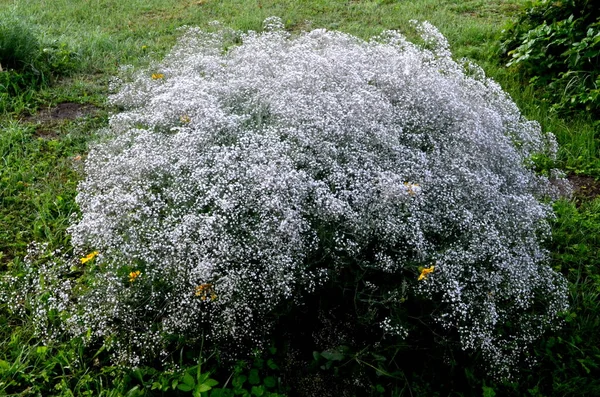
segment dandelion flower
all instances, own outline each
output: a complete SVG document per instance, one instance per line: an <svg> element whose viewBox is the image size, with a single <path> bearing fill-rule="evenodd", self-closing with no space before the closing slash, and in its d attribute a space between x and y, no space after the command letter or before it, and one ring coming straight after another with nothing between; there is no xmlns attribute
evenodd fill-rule
<svg viewBox="0 0 600 397"><path fill-rule="evenodd" d="M130 283L134 282L140 275L142 273L138 270L134 271L129 273L129 281Z"/></svg>
<svg viewBox="0 0 600 397"><path fill-rule="evenodd" d="M204 301L210 298L211 302L212 301L216 300L217 296L213 288L213 284L207 283L199 285L195 289L195 296L199 297Z"/></svg>
<svg viewBox="0 0 600 397"><path fill-rule="evenodd" d="M419 281L424 279L428 276L427 275L433 272L435 268L435 266L432 266L428 268L423 268L418 278Z"/></svg>
<svg viewBox="0 0 600 397"><path fill-rule="evenodd" d="M92 252L86 256L80 259L82 265L92 260L98 255L98 251L94 251Z"/></svg>
<svg viewBox="0 0 600 397"><path fill-rule="evenodd" d="M153 73L151 76L152 79L155 80L162 79L164 78L164 74L160 73Z"/></svg>
<svg viewBox="0 0 600 397"><path fill-rule="evenodd" d="M418 184L411 183L407 182L405 182L404 185L407 189L409 194L412 196L419 193L421 189L420 185Z"/></svg>

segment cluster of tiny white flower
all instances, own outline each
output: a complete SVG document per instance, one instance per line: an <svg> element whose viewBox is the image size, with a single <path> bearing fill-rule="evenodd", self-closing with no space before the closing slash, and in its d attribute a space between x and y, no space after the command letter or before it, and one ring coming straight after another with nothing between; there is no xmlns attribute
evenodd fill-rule
<svg viewBox="0 0 600 397"><path fill-rule="evenodd" d="M113 116L102 140L91 149L77 199L82 216L70 229L74 246L82 255L91 249L101 252L94 266L94 282L78 294L78 311L67 321L72 332L109 339L119 359L132 365L156 351L168 334L197 338L203 326L212 340L261 343L271 326L274 309L320 286L330 270L341 268L349 257L375 258L362 266L404 277L422 295L439 301L438 321L459 331L463 348L483 351L492 369L503 376L523 351L566 307L565 283L547 265L539 240L548 234L551 207L537 199L552 192L552 184L532 171L530 157L539 152L553 157L554 141L550 134L543 135L538 124L525 120L509 97L475 65L454 62L444 37L430 24L420 24L426 46L415 45L396 32L386 32L368 42L343 33L317 30L290 37L277 19L270 18L263 33L204 32L190 27L164 61L133 75L110 99L124 111ZM384 330L404 334L403 325L383 322ZM234 36L238 44L226 50L225 42ZM325 254L327 261L314 261Z"/></svg>
<svg viewBox="0 0 600 397"><path fill-rule="evenodd" d="M408 330L400 324L393 322L391 318L387 317L379 324L384 333L384 336L389 335L404 338L408 335Z"/></svg>

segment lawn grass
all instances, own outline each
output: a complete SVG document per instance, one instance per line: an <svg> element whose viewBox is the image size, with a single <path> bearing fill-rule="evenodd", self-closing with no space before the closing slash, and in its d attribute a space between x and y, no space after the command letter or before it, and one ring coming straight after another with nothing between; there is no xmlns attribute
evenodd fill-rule
<svg viewBox="0 0 600 397"><path fill-rule="evenodd" d="M478 63L510 93L527 117L539 121L545 130L554 132L561 146L558 166L568 172L600 177L600 154L597 139L599 126L582 114L566 120L550 110L550 105L537 99L537 94L513 73L504 68L495 54L498 38L507 21L524 6L526 0L417 0L413 1L305 0L270 1L266 0L143 0L92 0L86 1L0 0L0 11L14 16L31 26L43 43L67 46L76 56L77 69L72 73L14 100L13 110L0 115L0 271L19 272L31 241L48 242L54 249L69 243L66 231L71 216L77 209L74 200L82 162L97 130L106 125L110 110L105 103L110 79L123 64L143 67L165 55L177 39L179 26L189 25L207 28L210 21L217 20L234 29L260 30L265 17L280 16L289 30L295 32L317 28L336 29L367 39L387 29L395 29L414 36L409 20L429 20L449 39L454 56L471 58ZM571 283L575 315L585 316L580 324L570 318L565 333L553 336L560 349L554 351L547 340L538 349L550 349L544 360L544 384L538 384L533 371L526 385L515 386L515 394L548 395L570 391L549 385L554 377L560 378L563 387L576 388L573 378L581 383L598 372L599 354L580 337L582 332L592 332L597 325L600 308L596 307L599 285L597 263L588 259L599 254L600 201L596 200L579 207L572 202L563 201L557 205L556 241L553 246L553 264L567 275ZM63 395L120 395L127 391L140 394L143 386L167 377L157 374L149 375L121 372L107 365L97 366L103 354L74 342L49 347L32 335L29 321L0 306L0 394L28 395L53 393ZM42 121L39 116L42 110L64 102L94 105L96 111L76 120ZM566 355L574 362L561 373L559 359ZM598 390L590 382L588 392Z"/></svg>
<svg viewBox="0 0 600 397"><path fill-rule="evenodd" d="M408 20L428 20L441 29L456 49L461 49L457 55L464 55L484 42L493 40L502 27L505 20L523 1L513 0L492 2L478 1L445 1L423 0L403 2L381 0L377 1L272 1L264 0L248 1L184 0L148 1L134 0L125 2L104 0L77 2L65 0L53 2L50 8L45 1L11 1L1 0L0 4L11 10L14 15L38 27L39 32L44 39L62 41L83 53L83 66L87 72L113 72L118 64L142 64L150 58L160 57L172 46L177 36L177 28L186 25L206 27L208 22L218 20L231 28L245 30L261 30L264 18L275 15L282 18L289 29L296 30L315 28L337 29L364 38L371 37L386 29L408 30Z"/></svg>

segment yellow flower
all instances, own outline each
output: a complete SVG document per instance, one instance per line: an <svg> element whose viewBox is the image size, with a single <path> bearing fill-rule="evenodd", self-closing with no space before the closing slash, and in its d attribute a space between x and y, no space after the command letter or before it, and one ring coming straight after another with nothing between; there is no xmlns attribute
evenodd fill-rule
<svg viewBox="0 0 600 397"><path fill-rule="evenodd" d="M421 188L419 184L409 183L410 182L405 182L404 184L407 189L409 194L412 196L413 196L418 193L419 193Z"/></svg>
<svg viewBox="0 0 600 397"><path fill-rule="evenodd" d="M130 283L134 282L137 278L138 277L140 276L141 272L138 270L134 271L129 273L129 281Z"/></svg>
<svg viewBox="0 0 600 397"><path fill-rule="evenodd" d="M433 272L435 268L435 266L432 266L428 268L423 268L418 278L419 281L424 279L428 276L427 275Z"/></svg>
<svg viewBox="0 0 600 397"><path fill-rule="evenodd" d="M82 265L88 262L89 261L93 260L99 253L98 251L94 251L92 252L86 256L80 259Z"/></svg>
<svg viewBox="0 0 600 397"><path fill-rule="evenodd" d="M164 78L164 74L160 73L153 73L151 77L154 80L156 80Z"/></svg>
<svg viewBox="0 0 600 397"><path fill-rule="evenodd" d="M213 284L207 283L199 285L195 289L195 296L197 296L201 298L201 300L205 301L210 298L211 302L217 299L217 295L214 291Z"/></svg>
<svg viewBox="0 0 600 397"><path fill-rule="evenodd" d="M180 117L180 120L181 122L186 124L191 122L191 120L189 116L188 115L184 115Z"/></svg>

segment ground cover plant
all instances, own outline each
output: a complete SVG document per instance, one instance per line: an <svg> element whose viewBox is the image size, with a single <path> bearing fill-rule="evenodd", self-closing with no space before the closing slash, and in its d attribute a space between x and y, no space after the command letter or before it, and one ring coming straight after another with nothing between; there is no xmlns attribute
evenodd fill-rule
<svg viewBox="0 0 600 397"><path fill-rule="evenodd" d="M596 386L592 380L597 369L596 352L586 341L586 330L592 329L598 317L592 301L597 287L595 268L586 257L597 249L597 243L593 237L596 205L577 206L564 202L557 204L558 222L553 223L555 242L547 246L552 249L552 268L568 277L572 304L571 311L563 315L568 325L534 344L534 351L542 367L521 367L520 376L514 384L498 382L481 370L482 363L489 362L492 355L477 357L484 349L471 349L464 353L466 333L450 332L431 316L431 312L442 313L452 304L435 305L436 297L426 288L417 294L421 287L443 288L436 276L443 275L441 266L414 256L417 249L407 248L416 238L410 234L405 247L400 247L396 254L404 253L405 268L396 271L397 280L378 267L381 262L375 261L375 253L384 249L387 240L383 238L381 244L368 244L369 237L365 231L344 226L347 241L355 240L367 247L362 249L359 262L345 250L335 250L336 244L328 230L334 221L321 222L310 240L325 242L329 250L314 250L305 263L310 263L310 270L334 269L341 270L318 280L302 294L294 294L296 301L303 299L303 305L299 306L274 289L264 291L265 282L252 284L252 279L241 277L236 278L242 284L251 285L243 293L229 292L213 280L186 278L181 274L165 277L149 277L145 254L152 254L154 258L160 257L160 250L130 251L139 260L133 261L133 256L127 256L120 268L117 262L121 254L93 246L90 242L98 237L93 228L85 226L85 210L81 222L71 230L77 250L74 256L67 252L73 260L60 263L54 249L65 245L70 237L65 231L67 225L73 222L69 217L76 207L74 201L76 181L84 175L76 172L86 155L83 145L106 119L101 112L86 119L49 124L41 116L38 123L30 121L28 112L3 114L2 138L5 145L3 151L3 180L5 186L2 211L5 237L2 241L2 264L5 270L4 298L28 277L43 291L49 290L52 283L64 285L65 281L73 286L74 296L83 297L87 294L101 300L103 296L93 293L94 288L107 280L106 275L116 268L119 279L112 285L121 288L116 296L135 297L135 291L159 295L158 290L168 291L168 285L187 285L188 291L187 300L193 304L218 310L218 305L228 299L250 306L255 305L261 295L273 297L272 305L268 305L263 319L256 321L257 327L251 330L241 329L242 340L252 341L270 329L287 329L296 331L296 338L289 332L276 332L274 338L263 341L265 355L231 366L232 348L226 341L233 336L230 325L236 322L223 322L215 335L211 329L218 323L211 324L207 319L202 328L204 332L181 332L187 338L163 340L158 351L165 347L176 354L168 358L170 369L153 362L133 370L113 366L109 352L100 344L91 341L87 334L83 338L69 339L76 327L71 327L63 334L66 311L50 311L50 316L46 316L48 308L57 307L52 294L25 296L31 305L25 306L23 311L14 310L18 305L2 306L3 341L0 358L3 371L0 377L0 389L4 394L83 395L198 395L202 393L216 395L263 395L286 392L290 395L436 395L475 395L499 393L503 394L560 395L569 393L594 394ZM52 106L62 101L78 101L99 106L106 91L103 82L116 73L119 64L132 62L140 66L153 64L144 74L135 75L128 88L137 84L148 88L148 98L155 98L156 90L161 90L165 93L177 88L175 76L189 76L185 73L169 75L166 70L177 71L174 54L162 64L152 62L160 59L173 44L177 33L174 28L184 24L203 26L202 31L216 31L205 22L218 18L228 26L245 31L249 28L262 32L261 22L269 15L283 15L284 28L295 37L302 29L310 30L319 26L342 30L366 39L388 28L398 28L413 40L416 36L408 20L413 18L433 21L448 38L455 54L468 56L474 59L509 89L517 102L527 115L540 121L545 131L554 131L561 145L557 160L552 160L552 155L528 157L526 145L515 151L525 162L525 173L535 186L549 188L544 179L537 176L531 167L543 175L551 176L550 170L556 166L569 170L594 173L597 168L597 152L595 148L594 129L583 117L572 121L564 121L553 115L549 106L537 100L535 91L523 87L524 80L503 71L500 61L493 57L495 41L500 30L497 21L505 19L519 2L435 2L421 1L408 4L391 2L358 2L354 3L324 2L299 5L295 2L258 2L255 7L241 7L235 2L184 2L129 2L125 4L100 1L77 5L58 3L54 10L45 9L37 1L22 1L11 5L11 10L19 19L38 29L37 33L43 41L56 39L80 55L77 65L79 73L53 87L33 91L33 96L22 103L33 112L37 106ZM131 131L131 116L141 119L157 110L127 105L127 99L113 97L126 110L121 121L113 117L107 135L93 138L101 143L90 152L89 168L99 160L99 154L111 147L122 151L125 162L131 162L137 153L109 140L123 133L136 134ZM162 115L160 119L133 124L134 128L148 130L141 135L154 138L154 143L174 142L184 131L202 130L193 114L170 115L165 105L158 113ZM294 152L284 140L273 140L277 135L275 126L266 127L280 116L262 108L259 116L248 118L243 126L252 128L252 138L234 147L239 155L252 144L264 147L273 144L278 148L267 153L276 157ZM433 192L426 189L428 185L416 180L418 167L414 167L415 176L402 175L400 188L405 190L406 204L418 209L434 197ZM245 220L249 230L257 230L257 225L276 214L275 219L282 219L274 206L266 212L252 213L244 212L242 203L231 211L238 216L231 222ZM460 77L458 64L430 50L432 64L457 67L448 75L461 81L482 81L476 68L468 69L472 75ZM99 322L89 329L92 333L104 329L113 337L126 337L131 330L143 332L143 327L131 328L132 323L110 323L110 316L106 327ZM251 90L238 98L245 105L235 110L231 99L228 110L234 109L239 124L244 112L255 105L268 103L266 94L250 101L256 93ZM190 192L173 189L172 183L166 178L160 184L152 187L154 194L172 199L190 197ZM288 258L296 258L287 268L290 291L299 292L304 288L294 289L306 280L295 281L294 276L304 266L295 254L287 252ZM40 256L26 256L24 243L33 240L50 243ZM227 47L226 52L216 51L215 58L224 57L240 45L244 38L238 34L230 35L225 40ZM316 189L298 197L288 193L286 203L294 202L297 212L314 197ZM55 331L53 343L33 333L35 326L39 327L43 318L48 331ZM302 338L313 341L313 351L302 351L290 341ZM456 233L440 241L430 233L430 246L442 247L453 239L460 240ZM58 278L36 278L41 268L62 272ZM94 180L93 172L86 182L90 188L96 186L102 191L101 169ZM106 14L100 26L88 16L100 9ZM165 210L159 214L160 222L177 219L177 211L169 213ZM250 156L244 161L255 169L264 170L258 158ZM81 194L82 208L95 208L90 195ZM108 240L110 236L118 236L127 228L113 229L105 241L107 247L120 239ZM23 161L27 164L41 164L26 174L17 164ZM543 219L543 213L548 214L548 203L538 205L539 213L532 218ZM121 307L124 315L140 312L141 306ZM522 122L514 125L528 125L533 136L541 137L540 131L531 124ZM124 177L143 182L145 175L136 176L127 169ZM584 240L577 234L584 224L591 231ZM504 334L517 330L508 324L495 341L501 341ZM221 243L228 244L249 237L234 235ZM170 165L170 170L182 170L185 159ZM131 317L140 324L148 323L153 320L135 315ZM156 157L165 159L172 155L174 151L158 152ZM265 252L276 252L278 247L273 244L265 244ZM549 306L535 306L535 315L544 316L539 310L547 310ZM214 208L207 208L207 213L200 213L200 218L213 216ZM397 281L402 278L407 280L407 288L399 289ZM512 302L501 306L501 313L509 313ZM514 195L521 197L534 192L528 188ZM544 271L553 274L541 261L533 260ZM286 169L298 159L293 156L288 156ZM221 191L225 184L217 184L211 188L213 192ZM182 209L192 207L191 199L183 201ZM255 185L247 174L245 189ZM213 147L227 147L227 142L213 142ZM529 230L543 231L543 221ZM248 243L256 244L256 232L252 232ZM456 193L462 191L460 186L452 186L448 191ZM314 226L319 218L315 214L307 224ZM80 307L84 308L81 319L86 319L85 302L82 298ZM108 219L112 214L98 210L97 214ZM228 135L232 140L239 139L235 129ZM544 274L535 274L531 280L544 280ZM329 180L318 174L314 180L320 182ZM168 314L161 305L154 313ZM543 247L538 246L540 260L545 255ZM129 234L143 242L145 238L140 234ZM189 258L182 254L183 270ZM257 187L255 197L260 198L263 191ZM368 85L367 90L378 90L380 86ZM311 175L309 166L301 170L307 175ZM258 257L250 259L259 265L262 259ZM359 47L360 39L348 40ZM275 172L273 181L279 181L280 173ZM428 224L421 219L417 219L416 225ZM406 158L413 159L414 154L409 150ZM280 43L292 43L294 40L282 39ZM372 219L374 225L384 220L376 218ZM176 125L177 131L168 130L170 125ZM287 186L291 185L302 178L290 180ZM589 199L579 196L578 204ZM163 210L173 201L165 200ZM501 94L495 103L504 103ZM426 146L415 148L427 153ZM17 283L6 283L10 276ZM292 315L286 320L281 320L286 313ZM147 147L138 139L139 148ZM248 302L242 301L242 295L249 297ZM150 328L149 333L164 331ZM367 230L375 231L384 229L375 227ZM272 343L279 348L267 349ZM348 204L347 208L362 213ZM240 250L239 259L247 251ZM491 258L486 266L494 266ZM76 23L64 24L67 19ZM276 165L284 168L286 162ZM128 358L129 351L121 356ZM213 318L205 313L205 319ZM195 164L188 162L189 169ZM122 87L121 94L128 91ZM483 295L484 300L492 297ZM394 299L401 303L392 304ZM48 130L55 131L48 136ZM406 43L412 50L416 48ZM220 93L225 96L225 88ZM424 130L423 134L433 134ZM219 63L214 70L221 68ZM24 200L31 197L37 200ZM345 225L338 219L339 225Z"/></svg>

